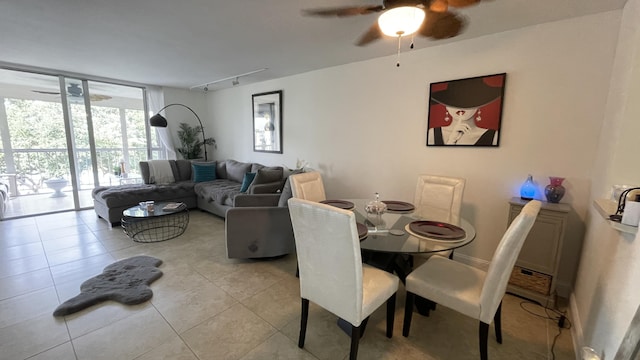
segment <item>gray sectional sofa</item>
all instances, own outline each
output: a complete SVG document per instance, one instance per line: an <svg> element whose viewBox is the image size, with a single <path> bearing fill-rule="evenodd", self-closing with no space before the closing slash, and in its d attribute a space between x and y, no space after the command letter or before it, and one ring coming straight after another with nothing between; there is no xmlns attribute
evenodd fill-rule
<svg viewBox="0 0 640 360"><path fill-rule="evenodd" d="M140 169L144 184L126 185L107 187L100 186L95 188L92 193L96 214L113 225L121 221L122 211L137 204L142 201L160 201L181 202L186 204L188 208L198 208L222 217L226 217L226 211L234 206L234 198L240 194L257 194L276 193L283 187L283 167L269 167L256 163L246 163L233 160L228 160L212 162L193 162L189 160L168 160L175 181L167 184L154 184L153 165L146 161L140 162ZM203 166L215 166L215 180L201 181L195 172ZM254 173L255 177L244 193L240 191L246 173Z"/></svg>

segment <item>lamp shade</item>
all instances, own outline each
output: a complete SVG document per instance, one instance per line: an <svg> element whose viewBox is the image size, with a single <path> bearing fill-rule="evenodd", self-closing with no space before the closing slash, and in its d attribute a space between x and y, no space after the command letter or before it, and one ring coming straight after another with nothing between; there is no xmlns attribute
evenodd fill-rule
<svg viewBox="0 0 640 360"><path fill-rule="evenodd" d="M388 36L406 36L415 33L420 28L425 17L425 13L423 9L413 6L404 6L390 9L381 14L378 19L379 26L382 33Z"/></svg>
<svg viewBox="0 0 640 360"><path fill-rule="evenodd" d="M167 122L166 118L161 115L159 113L154 115L149 119L149 122L150 126L155 127L167 127L168 122Z"/></svg>

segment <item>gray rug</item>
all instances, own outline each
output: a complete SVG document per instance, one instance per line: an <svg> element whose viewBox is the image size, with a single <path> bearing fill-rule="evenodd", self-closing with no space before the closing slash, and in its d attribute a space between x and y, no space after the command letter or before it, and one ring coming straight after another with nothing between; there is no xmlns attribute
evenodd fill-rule
<svg viewBox="0 0 640 360"><path fill-rule="evenodd" d="M148 256L137 256L118 261L105 267L102 273L82 283L80 288L81 293L58 306L54 312L53 316L63 316L76 312L103 301L112 300L129 305L139 304L152 298L154 292L147 286L162 276L162 272L156 267L162 264L162 260Z"/></svg>

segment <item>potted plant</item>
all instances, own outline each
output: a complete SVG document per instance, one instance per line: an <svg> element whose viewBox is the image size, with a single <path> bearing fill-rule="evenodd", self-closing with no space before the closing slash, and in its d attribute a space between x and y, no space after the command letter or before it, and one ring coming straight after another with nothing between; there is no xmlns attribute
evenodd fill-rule
<svg viewBox="0 0 640 360"><path fill-rule="evenodd" d="M210 137L202 140L202 127L193 127L186 123L180 123L178 133L177 131L178 138L182 146L176 150L182 155L184 159L196 159L201 158L202 148L203 145L211 145L216 146L215 138Z"/></svg>
<svg viewBox="0 0 640 360"><path fill-rule="evenodd" d="M121 175L121 169L120 165L116 165L113 167L113 171L114 175L119 176Z"/></svg>

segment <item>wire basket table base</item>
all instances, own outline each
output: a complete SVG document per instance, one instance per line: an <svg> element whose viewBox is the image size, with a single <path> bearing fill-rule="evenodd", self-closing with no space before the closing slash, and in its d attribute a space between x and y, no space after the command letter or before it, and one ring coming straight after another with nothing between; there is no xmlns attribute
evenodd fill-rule
<svg viewBox="0 0 640 360"><path fill-rule="evenodd" d="M189 213L186 207L174 212L164 214L160 216L134 217L123 215L121 223L124 233L134 241L144 243L166 241L182 235L185 231L189 222Z"/></svg>

